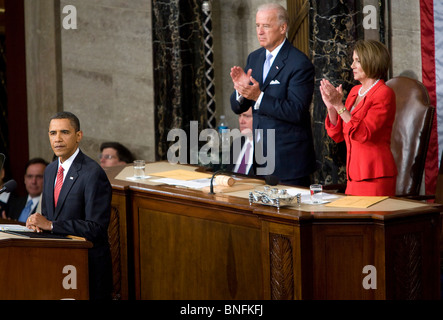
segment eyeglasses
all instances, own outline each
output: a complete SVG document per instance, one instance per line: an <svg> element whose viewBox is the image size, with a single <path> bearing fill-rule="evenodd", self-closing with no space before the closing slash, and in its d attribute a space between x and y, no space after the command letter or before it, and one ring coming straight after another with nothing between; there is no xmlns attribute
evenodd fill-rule
<svg viewBox="0 0 443 320"><path fill-rule="evenodd" d="M106 155L100 154L99 157L100 160L104 158L104 159L109 160L117 157L113 156L114 155Z"/></svg>

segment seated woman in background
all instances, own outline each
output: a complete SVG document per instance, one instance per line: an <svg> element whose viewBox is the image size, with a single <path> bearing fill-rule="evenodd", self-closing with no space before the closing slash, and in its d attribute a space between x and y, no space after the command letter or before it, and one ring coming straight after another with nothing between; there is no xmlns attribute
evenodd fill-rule
<svg viewBox="0 0 443 320"><path fill-rule="evenodd" d="M328 110L328 114L325 120L325 125L328 135L336 142L346 141L347 150L347 161L346 165L347 185L345 193L349 195L376 196L395 196L397 169L390 147L392 127L395 117L396 107L395 92L384 83L390 63L390 56L386 47L380 42L373 40L357 41L353 54L353 62L351 66L355 80L359 81L361 85L353 86L343 106L343 90L341 85L336 88L327 80L323 79L320 86L322 98Z"/></svg>

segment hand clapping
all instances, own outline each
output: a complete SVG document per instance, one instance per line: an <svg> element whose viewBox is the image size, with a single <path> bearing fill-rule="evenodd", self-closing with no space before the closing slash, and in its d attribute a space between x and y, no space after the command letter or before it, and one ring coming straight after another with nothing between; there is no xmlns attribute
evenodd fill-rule
<svg viewBox="0 0 443 320"><path fill-rule="evenodd" d="M337 109L337 107L342 105L343 97L344 96L343 92L342 85L336 88L327 80L326 79L322 79L320 85L320 90L322 98L327 108L329 109L334 108L332 109Z"/></svg>
<svg viewBox="0 0 443 320"><path fill-rule="evenodd" d="M252 72L250 68L246 74L241 67L235 66L231 68L230 74L234 85L234 89L241 95L246 98L250 100L256 101L260 95L261 91L258 82L251 76Z"/></svg>

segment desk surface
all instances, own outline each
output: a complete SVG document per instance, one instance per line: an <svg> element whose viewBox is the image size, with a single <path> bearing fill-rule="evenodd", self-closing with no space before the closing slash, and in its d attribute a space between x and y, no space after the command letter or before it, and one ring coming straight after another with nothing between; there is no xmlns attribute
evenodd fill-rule
<svg viewBox="0 0 443 320"><path fill-rule="evenodd" d="M413 215L439 212L443 212L443 206L436 204L397 198L389 198L373 205L368 208L349 208L329 207L322 204L316 205L302 203L300 206L296 205L287 206L279 209L274 207L257 204L250 205L248 200L249 192L259 185L251 183L250 189L233 192L225 192L211 195L201 190L163 184L148 179L137 182L126 178L132 176L132 165L115 167L106 169L112 185L115 190L123 190L130 189L133 191L148 192L156 194L159 196L176 197L182 199L197 199L201 202L211 204L217 204L217 203L251 211L258 214L273 216L274 218L294 220L327 219L358 219L387 220L405 217ZM167 162L158 162L147 164L145 173L155 179L155 173L180 169L182 170L201 171L201 168L185 165L172 165ZM292 186L277 185L278 189L285 188L292 188ZM242 177L236 177L241 181ZM342 198L345 195L337 195Z"/></svg>

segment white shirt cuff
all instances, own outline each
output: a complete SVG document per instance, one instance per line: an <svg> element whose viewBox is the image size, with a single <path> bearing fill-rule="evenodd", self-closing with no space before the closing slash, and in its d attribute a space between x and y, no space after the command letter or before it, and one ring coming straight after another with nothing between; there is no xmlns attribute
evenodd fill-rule
<svg viewBox="0 0 443 320"><path fill-rule="evenodd" d="M254 110L258 110L260 106L264 93L262 92L261 92L259 97L254 105Z"/></svg>

